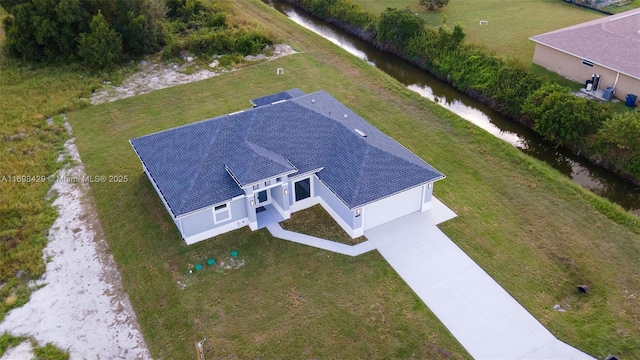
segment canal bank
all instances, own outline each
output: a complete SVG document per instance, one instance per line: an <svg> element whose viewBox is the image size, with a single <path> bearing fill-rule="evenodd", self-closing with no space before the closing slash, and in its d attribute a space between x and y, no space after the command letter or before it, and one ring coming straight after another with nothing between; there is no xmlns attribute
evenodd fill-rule
<svg viewBox="0 0 640 360"><path fill-rule="evenodd" d="M355 56L380 69L412 90L444 107L501 139L520 149L525 153L545 162L584 187L635 214L640 216L640 187L599 166L593 164L583 157L575 155L568 149L557 149L531 129L501 114L486 104L468 95L456 90L452 86L390 53L380 50L369 42L375 42L371 33L329 18L329 24L314 18L285 1L269 1L268 4L287 16L296 23L322 36Z"/></svg>

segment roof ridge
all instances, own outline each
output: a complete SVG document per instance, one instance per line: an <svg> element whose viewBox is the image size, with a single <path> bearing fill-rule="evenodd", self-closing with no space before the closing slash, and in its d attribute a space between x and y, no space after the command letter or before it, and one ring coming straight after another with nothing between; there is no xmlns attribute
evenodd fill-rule
<svg viewBox="0 0 640 360"><path fill-rule="evenodd" d="M189 196L188 196L195 185L196 181L205 168L202 164L209 160L211 150L215 143L215 139L216 139L220 131L220 127L216 127L215 131L211 135L207 149L204 155L199 162L197 167L198 171L194 175L190 183L188 188L184 191L184 195L181 200L179 206L179 210L183 211L186 202Z"/></svg>
<svg viewBox="0 0 640 360"><path fill-rule="evenodd" d="M353 195L354 199L350 199L353 201L358 198L358 195L363 183L365 183L362 181L358 181L357 184L356 188L354 190ZM371 148L370 144L366 144L366 148L363 156L363 160L364 160L362 164L364 165L368 160ZM360 178L361 179L365 169L365 166L360 166L359 169L358 174L358 178Z"/></svg>

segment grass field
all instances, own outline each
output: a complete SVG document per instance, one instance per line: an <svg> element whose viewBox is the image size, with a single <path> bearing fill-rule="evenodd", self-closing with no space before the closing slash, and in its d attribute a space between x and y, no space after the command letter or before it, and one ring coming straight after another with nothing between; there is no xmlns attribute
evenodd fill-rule
<svg viewBox="0 0 640 360"><path fill-rule="evenodd" d="M490 0L475 1L471 0L451 0L447 6L437 11L428 11L419 5L418 0L352 0L375 13L380 13L388 7L403 8L409 7L413 11L417 13L431 26L439 26L446 14L448 26L452 26L458 22L462 24L467 35L466 41L482 45L494 51L497 55L515 58L525 64L531 63L535 45L528 38L532 36L605 16L600 13L568 4L559 0L536 0L530 1L520 0L516 1ZM479 25L480 20L487 20L489 25Z"/></svg>
<svg viewBox="0 0 640 360"><path fill-rule="evenodd" d="M385 74L288 21L256 0L241 3L244 16L266 24L302 53L195 83L158 91L138 97L101 105L68 114L88 175L128 175L129 183L92 185L100 220L153 356L165 358L192 358L194 341L206 338L207 357L270 358L324 357L335 358L465 358L469 356L376 252L350 258L271 238L266 231L251 232L246 228L188 247L179 239L179 234L145 176L127 140L148 133L246 108L248 99L298 86L306 92L324 89L447 175L447 179L437 184L435 194L460 215L441 227L451 238L559 338L601 359L611 353L633 359L640 347L640 228L635 217L581 188L557 172L404 88ZM189 276L188 269L210 256L229 264L228 251L238 249L243 267L227 269L215 266ZM579 295L574 288L581 283L592 287L588 295ZM552 311L555 303L569 310L563 313ZM275 67L284 67L285 75L275 76Z"/></svg>
<svg viewBox="0 0 640 360"><path fill-rule="evenodd" d="M0 50L0 267L0 321L4 318L7 311L28 301L30 290L27 285L30 280L37 279L43 274L45 266L42 257L42 250L46 244L46 233L56 217L56 213L45 198L51 184L45 180L47 176L52 175L58 167L56 160L58 152L67 136L60 122L49 125L45 118L85 106L79 98L89 96L92 88L99 84L99 78L75 68L63 66L57 67L37 66L10 59ZM0 30L0 47L4 42L4 33ZM0 21L7 15L0 8Z"/></svg>

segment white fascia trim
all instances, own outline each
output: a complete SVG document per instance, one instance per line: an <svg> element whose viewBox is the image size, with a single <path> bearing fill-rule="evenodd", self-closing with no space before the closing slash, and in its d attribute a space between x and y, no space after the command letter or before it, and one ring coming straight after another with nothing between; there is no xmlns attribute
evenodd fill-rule
<svg viewBox="0 0 640 360"><path fill-rule="evenodd" d="M227 200L217 203L198 209L189 212L181 215L175 218L178 219L183 218L200 212L215 208L215 207L223 204L232 202L238 199L244 198L247 196L243 194L234 197L228 200Z"/></svg>
<svg viewBox="0 0 640 360"><path fill-rule="evenodd" d="M314 169L303 173L297 174L295 176L287 178L288 182L294 182L298 181L302 178L309 177L312 175L314 175L324 169L324 167L319 167L321 168Z"/></svg>
<svg viewBox="0 0 640 360"><path fill-rule="evenodd" d="M350 210L355 210L355 208L363 207L365 206L379 201L396 195L409 190L419 187L421 187L430 183L435 183L435 182L446 178L446 176L442 175L442 176L433 180L427 181L408 188L398 191L383 197L377 199L352 208L349 207Z"/></svg>
<svg viewBox="0 0 640 360"><path fill-rule="evenodd" d="M286 172L282 173L263 179L244 185L240 185L236 180L234 176L234 180L243 190L251 188L252 190L253 185L260 184L268 180L274 179L279 177L284 178L288 178L288 175L291 174L295 173L299 170L297 170L294 165L294 169ZM279 183L276 182L272 185L270 185L261 189L261 190L266 188L273 187L276 185L280 184L283 182ZM226 169L226 164L225 167Z"/></svg>

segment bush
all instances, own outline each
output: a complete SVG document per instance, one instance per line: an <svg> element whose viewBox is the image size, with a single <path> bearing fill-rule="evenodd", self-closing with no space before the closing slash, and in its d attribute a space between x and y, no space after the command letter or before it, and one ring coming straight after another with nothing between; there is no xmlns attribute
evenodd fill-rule
<svg viewBox="0 0 640 360"><path fill-rule="evenodd" d="M99 69L103 68L108 69L112 68L121 57L122 43L119 35L112 29L106 21L100 10L94 17L90 25L91 32L80 34L79 43L78 55L88 67Z"/></svg>
<svg viewBox="0 0 640 360"><path fill-rule="evenodd" d="M604 114L597 112L598 104L581 97L576 97L568 88L555 84L548 83L543 85L526 99L522 109L523 113L534 121L534 129L546 139L551 141L557 146L568 144L576 144L580 142L588 135L595 133L604 119Z"/></svg>
<svg viewBox="0 0 640 360"><path fill-rule="evenodd" d="M411 10L407 8L402 10L392 8L388 8L381 13L377 28L377 39L381 42L389 42L394 44L400 48L404 48L412 37L418 36L424 32L424 20L415 15Z"/></svg>
<svg viewBox="0 0 640 360"><path fill-rule="evenodd" d="M134 1L116 1L115 14L114 18L111 24L113 29L121 36L123 53L136 56L153 53L159 50L164 46L166 33L164 27L164 23L166 8L161 0L138 0Z"/></svg>
<svg viewBox="0 0 640 360"><path fill-rule="evenodd" d="M602 153L612 164L637 178L640 178L640 113L636 112L614 114L604 122L598 133L598 143L603 150Z"/></svg>
<svg viewBox="0 0 640 360"><path fill-rule="evenodd" d="M238 35L235 46L235 52L244 55L253 55L257 54L268 45L272 45L271 44L270 40L265 36L257 32L245 32Z"/></svg>

